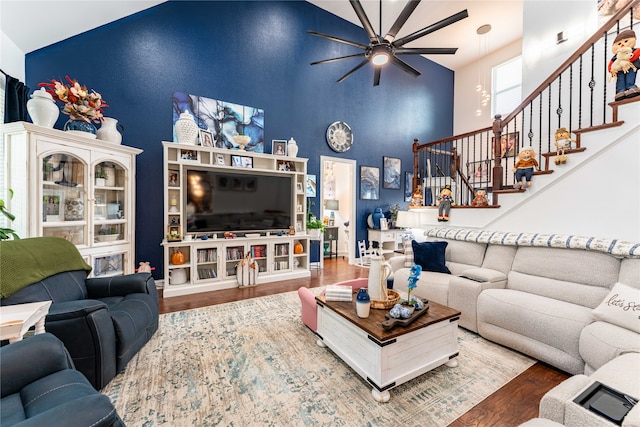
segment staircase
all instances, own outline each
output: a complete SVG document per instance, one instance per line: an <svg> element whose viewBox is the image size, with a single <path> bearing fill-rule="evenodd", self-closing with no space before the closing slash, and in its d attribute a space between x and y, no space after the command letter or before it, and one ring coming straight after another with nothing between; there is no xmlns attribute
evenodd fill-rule
<svg viewBox="0 0 640 427"><path fill-rule="evenodd" d="M435 203L422 209L421 220L425 227L437 225L507 231L558 233L619 238L640 242L640 96L611 103L615 92L606 82L606 63L615 34L627 28L623 24L633 25L633 7L639 8L640 0L635 0L608 22L514 111L503 119L497 116L492 127L420 145L414 141L414 189L418 184L437 189L451 182L457 206L452 209L450 223L438 223ZM531 145L536 152L541 171L535 173L532 186L523 190L513 188L513 169L520 148ZM567 152L567 163L556 165L553 160L556 155L554 140L555 129L566 126L575 142ZM472 207L473 190L485 187L492 195L489 208ZM505 140L504 135L516 136L513 155L493 141ZM491 166L487 175L472 173L479 165ZM593 63L584 64L587 56Z"/></svg>

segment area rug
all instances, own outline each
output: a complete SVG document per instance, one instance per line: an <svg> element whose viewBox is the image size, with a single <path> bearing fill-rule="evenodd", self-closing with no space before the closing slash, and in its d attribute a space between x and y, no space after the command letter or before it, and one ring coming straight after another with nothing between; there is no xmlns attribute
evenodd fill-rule
<svg viewBox="0 0 640 427"><path fill-rule="evenodd" d="M316 346L316 337L300 320L300 301L295 291L270 296L161 315L159 330L129 364L125 372L116 376L102 392L110 397L127 426L325 426L446 426L533 364L534 360L487 341L473 333L460 329L458 367L450 368L443 366L391 390L391 402L379 403L372 399L370 386L327 348Z"/></svg>

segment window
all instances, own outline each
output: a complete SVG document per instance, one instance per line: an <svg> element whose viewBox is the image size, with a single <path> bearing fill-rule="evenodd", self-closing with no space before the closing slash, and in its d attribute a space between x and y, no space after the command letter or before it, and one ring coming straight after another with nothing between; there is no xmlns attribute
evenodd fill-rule
<svg viewBox="0 0 640 427"><path fill-rule="evenodd" d="M518 57L496 66L492 68L492 116L499 114L506 115L513 111L520 103L522 99L522 58Z"/></svg>

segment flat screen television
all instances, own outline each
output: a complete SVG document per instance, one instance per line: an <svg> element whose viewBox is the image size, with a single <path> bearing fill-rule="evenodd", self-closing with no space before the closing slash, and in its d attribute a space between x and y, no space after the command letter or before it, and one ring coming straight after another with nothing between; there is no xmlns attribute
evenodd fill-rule
<svg viewBox="0 0 640 427"><path fill-rule="evenodd" d="M293 199L292 177L272 174L257 174L253 172L239 171L197 170L193 169L186 172L186 210L187 232L200 233L232 231L239 232L282 231L292 225Z"/></svg>

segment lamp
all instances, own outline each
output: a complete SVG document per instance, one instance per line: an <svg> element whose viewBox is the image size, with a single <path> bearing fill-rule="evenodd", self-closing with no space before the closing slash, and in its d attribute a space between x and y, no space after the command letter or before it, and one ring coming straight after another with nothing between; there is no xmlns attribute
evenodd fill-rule
<svg viewBox="0 0 640 427"><path fill-rule="evenodd" d="M381 66L386 64L389 60L392 52L390 44L385 43L373 46L370 52L369 57L371 61L374 66Z"/></svg>
<svg viewBox="0 0 640 427"><path fill-rule="evenodd" d="M486 70L482 70L484 65L481 60L478 66L478 83L476 86L476 90L478 93L478 104L476 114L478 117L482 115L482 108L488 105L490 97L486 87ZM480 58L485 58L488 50L488 34L492 28L488 23L479 27L476 31L479 37L479 42L478 49L480 53Z"/></svg>
<svg viewBox="0 0 640 427"><path fill-rule="evenodd" d="M331 199L327 199L325 205L325 209L331 211L330 214L329 225L331 226L335 225L335 211L339 210L339 201L337 200Z"/></svg>
<svg viewBox="0 0 640 427"><path fill-rule="evenodd" d="M411 211L398 211L398 214L396 222L396 226L402 228L408 229L413 228L420 228L420 213Z"/></svg>

